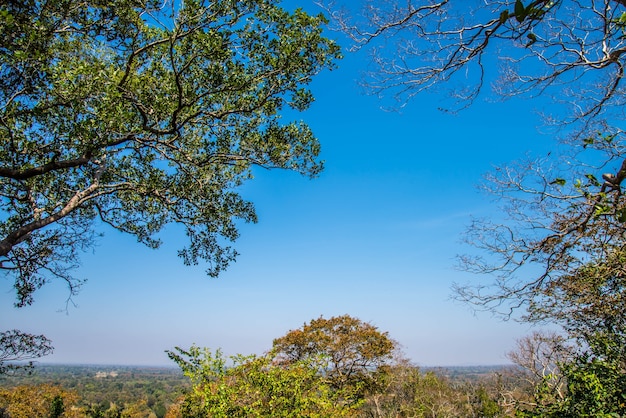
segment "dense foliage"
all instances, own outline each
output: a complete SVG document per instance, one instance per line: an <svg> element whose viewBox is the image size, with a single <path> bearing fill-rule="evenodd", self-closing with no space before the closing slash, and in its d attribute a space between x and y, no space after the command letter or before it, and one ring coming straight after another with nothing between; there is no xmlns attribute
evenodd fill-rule
<svg viewBox="0 0 626 418"><path fill-rule="evenodd" d="M136 237L138 241L151 247L159 247L158 232L170 222L180 225L190 241L179 253L186 265L206 261L209 275L216 276L237 254L227 243L237 238L236 220L256 221L254 207L239 196L235 189L251 176L251 166L277 167L315 176L323 166L317 158L320 146L306 123L281 121L281 110L305 110L314 98L305 86L323 68L331 68L340 51L334 42L320 36L326 18L281 9L274 0L219 1L53 0L8 0L0 5L0 156L0 270L13 277L18 307L32 303L35 291L52 278L63 278L73 293L81 282L70 275L80 252L93 244L99 222Z"/></svg>
<svg viewBox="0 0 626 418"><path fill-rule="evenodd" d="M265 356L235 356L225 359L219 350L214 352L194 346L189 349L176 348L168 354L191 380L192 388L170 412L171 418L212 417L349 417L418 417L501 416L514 410L500 403L499 379L487 380L452 379L431 371L424 373L404 359L397 352L397 344L373 325L347 315L327 319L320 317L274 341L273 348Z"/></svg>
<svg viewBox="0 0 626 418"><path fill-rule="evenodd" d="M291 363L287 366L274 364L269 356L260 357L252 356L234 356L227 359L222 356L219 350L214 353L194 346L187 350L178 348L168 354L182 369L192 383L192 389L177 408L170 411L170 416L191 417L241 418L252 417L312 417L327 418L355 416L356 406L345 402L342 390L335 390L319 375L317 365L303 360Z"/></svg>
<svg viewBox="0 0 626 418"><path fill-rule="evenodd" d="M206 397L210 386L222 394L209 403L214 415L205 414L201 417L222 416L228 405L233 408L229 413L245 411L252 416L259 415L271 405L274 416L290 416L287 407L300 412L299 417L314 416L346 416L387 418L406 417L431 417L434 410L438 417L480 417L507 416L499 405L499 392L502 388L501 379L494 376L509 373L507 368L461 368L422 370L407 363L396 364L385 379L385 387L370 395L357 407L338 406L338 397L321 382L320 391L311 392L311 381L319 382L311 369L300 368L280 369L267 363L268 358L236 356L247 365L236 370L226 367L221 371L222 378L210 371L215 380L199 392L191 391L191 381L178 370L134 367L62 366L41 365L33 375L0 379L0 417L46 417L54 409L64 411L57 417L74 418L151 418L197 416L201 407L200 400ZM197 359L202 359L205 366L218 360L231 360L219 354L196 348ZM251 371L249 377L241 375L243 371ZM269 392L253 391L262 387ZM293 389L305 389L294 394Z"/></svg>
<svg viewBox="0 0 626 418"><path fill-rule="evenodd" d="M322 347L319 333L309 333L297 339L299 344L317 346L317 351L287 361L275 349L294 330L275 340L275 347L263 355L225 356L220 352L194 346L187 349L177 348L167 353L181 369L116 367L100 368L85 366L42 366L32 375L6 377L0 381L0 418L44 416L87 418L146 417L190 418L209 417L360 417L367 418L432 417L571 417L584 416L605 417L620 416L626 413L626 401L624 397L623 346L599 332L586 340L591 344L583 349L564 345L565 341L556 334L536 334L521 341L511 358L519 367L434 369L424 370L413 365L397 353L392 357L359 371L359 380L337 385L332 356L368 344L373 336L362 329L371 329L386 340L387 335L369 324L346 315L329 319L319 318L303 326L301 332L309 325L352 323L359 325L337 333ZM336 345L339 341L350 341L346 346Z"/></svg>
<svg viewBox="0 0 626 418"><path fill-rule="evenodd" d="M626 176L623 118L626 39L626 0L529 0L401 2L364 2L360 19L335 11L336 23L361 47L372 44L376 69L368 85L376 92L393 91L402 102L415 94L452 79L464 81L454 95L461 107L474 101L489 78L488 71L496 54L505 65L493 84L500 95L555 94L571 105L548 122L575 125L564 154L550 152L547 158L498 168L489 179L489 190L504 200L502 219L474 220L466 239L485 253L461 259L464 269L496 276L492 283L456 287L457 298L509 318L521 310L520 320L560 326L561 335L528 337L511 357L521 368L481 385L466 385L420 370L393 356L395 343L374 327L348 316L316 320L274 341L274 348L264 356L230 357L193 347L168 353L191 381L191 388L167 411L170 417L290 416L445 417L469 416L610 417L626 415L626 323L625 272L626 200L621 188ZM30 0L0 6L0 33L6 41L0 48L1 151L0 186L4 216L0 225L0 267L14 275L18 306L32 303L32 293L51 277L66 279L72 292L80 282L68 275L79 249L92 245L94 220L100 220L156 248L156 233L167 223L180 222L191 242L180 254L186 263L209 261L209 274L216 275L236 256L234 250L222 242L236 239L235 219L255 221L254 208L232 190L250 176L251 165L289 168L311 176L319 172L318 144L305 124L279 124L282 108L305 109L313 98L302 85L339 55L335 45L320 35L324 19L297 11L291 15L265 0L167 3L169 15L153 1L142 5L130 1L78 3ZM100 416L135 415L144 404L74 406L76 397L55 386L19 387L0 393L2 415ZM381 37L399 48L376 48ZM525 115L515 115L513 123L525 123Z"/></svg>
<svg viewBox="0 0 626 418"><path fill-rule="evenodd" d="M33 374L0 378L0 408L18 407L17 404L26 403L18 408L36 407L37 403L31 405L28 396L35 393L44 394L43 398L47 400L44 409L51 407L55 396L61 391L65 413L62 417L76 416L80 418L129 416L163 418L169 408L176 403L177 399L189 386L188 379L176 368L158 368L111 366L80 366L38 365ZM42 416L35 413L31 411L29 417Z"/></svg>
<svg viewBox="0 0 626 418"><path fill-rule="evenodd" d="M363 398L364 394L376 388L380 376L376 371L391 363L397 343L390 338L386 332L379 331L375 326L348 315L328 318L321 317L313 320L299 329L290 331L284 336L274 340L271 354L279 364L292 364L301 361L315 362L320 360L324 363L317 366L323 372L325 380L335 389L350 393L350 397L357 401Z"/></svg>
<svg viewBox="0 0 626 418"><path fill-rule="evenodd" d="M80 417L71 408L77 401L78 397L74 392L70 392L58 386L47 384L33 386L18 386L8 390L0 388L0 417L5 418L23 418L46 417L55 418L68 417L76 418Z"/></svg>

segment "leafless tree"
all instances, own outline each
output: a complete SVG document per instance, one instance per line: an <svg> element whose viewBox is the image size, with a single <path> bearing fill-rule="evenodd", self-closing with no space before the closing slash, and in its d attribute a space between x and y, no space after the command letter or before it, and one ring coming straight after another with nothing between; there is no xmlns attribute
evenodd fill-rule
<svg viewBox="0 0 626 418"><path fill-rule="evenodd" d="M526 380L530 387L537 387L543 383L549 387L549 392L560 400L563 399L566 393L566 381L559 367L570 359L572 355L572 348L567 346L566 339L560 335L553 332L541 332L535 331L531 335L518 340L516 349L508 354L508 358L516 365L520 367L522 378ZM523 403L525 400L517 400Z"/></svg>
<svg viewBox="0 0 626 418"><path fill-rule="evenodd" d="M560 325L567 338L579 343L571 353L574 363L584 370L591 357L613 370L625 370L626 359L626 209L622 189L626 173L626 153L623 120L626 101L623 78L626 53L626 0L489 0L459 1L443 0L367 0L357 11L326 4L338 28L353 40L353 50L369 49L373 65L363 82L373 94L394 96L400 107L419 93L442 87L451 92L453 111L468 106L489 86L502 98L521 96L551 98L554 105L544 115L547 122L561 129L560 142L548 155L498 167L487 178L483 188L498 200L500 210L486 219L473 219L465 239L478 250L460 258L462 270L493 276L493 281L457 285L454 290L458 299L504 316L534 323L546 321ZM563 360L560 339L535 334L522 342L512 359L531 372L527 375L544 386L557 403L563 396L563 384L557 365ZM527 115L511 111L511 127L527 123Z"/></svg>
<svg viewBox="0 0 626 418"><path fill-rule="evenodd" d="M465 238L478 252L460 257L460 267L469 272L492 275L496 279L489 283L457 285L455 291L460 300L509 316L516 308L527 308L526 320L537 321L548 319L556 310L549 314L541 308L548 306L563 307L566 300L574 300L564 290L565 278L573 284L573 277L580 277L582 271L590 265L604 262L613 255L622 251L626 229L626 206L620 186L626 176L622 132L589 138L581 147L572 144L567 155L552 155L498 168L487 177L484 187L490 195L495 196L501 209L502 218L474 219L468 228ZM564 320L569 315L561 315Z"/></svg>
<svg viewBox="0 0 626 418"><path fill-rule="evenodd" d="M588 121L609 109L620 112L626 101L623 87L626 17L626 0L475 0L471 1L367 0L357 10L342 8L336 3L323 5L333 17L338 28L349 36L353 43L352 50L369 49L373 65L364 82L373 94L393 93L401 105L417 94L444 84L456 100L453 108L462 107L471 103L486 85L491 85L501 96L551 94L558 102L566 100L570 108L565 121Z"/></svg>
<svg viewBox="0 0 626 418"><path fill-rule="evenodd" d="M33 367L33 360L52 353L51 341L42 335L35 335L16 330L11 330L0 333L0 376L5 375L9 375L21 372L30 372Z"/></svg>

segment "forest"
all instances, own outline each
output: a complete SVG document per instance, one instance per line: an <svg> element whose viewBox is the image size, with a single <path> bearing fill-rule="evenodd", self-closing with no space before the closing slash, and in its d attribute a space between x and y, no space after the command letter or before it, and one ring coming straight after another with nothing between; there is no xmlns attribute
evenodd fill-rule
<svg viewBox="0 0 626 418"><path fill-rule="evenodd" d="M521 342L517 350L508 354L513 366L421 369L402 356L401 347L385 332L368 323L347 315L328 318L320 317L274 340L272 349L263 355L241 355L225 356L221 351L195 346L185 348L176 347L167 354L179 368L151 368L76 366L38 366L33 376L23 370L0 380L0 416L8 418L46 417L107 418L161 417L178 418L205 417L377 417L529 417L552 416L591 416L602 410L622 410L624 406L619 373L613 377L602 375L603 380L590 381L586 370L576 370L558 355L564 355L557 335L536 334ZM615 378L613 387L605 384ZM600 368L601 364L594 362L592 366ZM603 373L611 371L604 366Z"/></svg>
<svg viewBox="0 0 626 418"><path fill-rule="evenodd" d="M461 239L472 248L458 257L457 269L478 279L452 285L452 298L472 309L550 332L537 331L520 339L508 355L512 367L475 374L419 368L405 357L399 344L385 331L350 314L315 318L275 339L265 353L226 355L217 347L179 346L166 351L174 369L92 369L66 366L61 372L36 367L37 361L55 350L47 335L9 327L0 333L0 417L45 417L617 417L626 415L626 201L621 186L626 177L625 117L626 0L533 0L415 1L315 2L318 13L281 6L278 0L11 0L0 3L0 232L0 269L11 289L14 309L28 308L54 282L67 288L66 311L87 281L78 273L82 255L96 249L104 229L132 237L138 244L155 250L162 246L165 228L174 225L182 237L177 254L185 266L201 265L209 278L221 276L239 257L234 245L244 224L258 222L256 208L243 191L259 170L284 170L315 180L324 171L321 143L308 123L288 118L313 106L312 80L338 67L346 54L365 52L369 60L359 84L367 94L393 99L392 110L400 110L419 95L445 92L445 113L463 112L489 91L489 98L546 100L540 114L552 137L542 154L496 165L479 187L494 199L489 215L472 218ZM529 122L530 116L512 108L497 136L496 153L513 131ZM438 147L432 156L452 154L439 134L432 140ZM420 182L420 196L446 184ZM485 139L476 134L465 141L476 148ZM440 208L426 196L421 203L435 213Z"/></svg>
<svg viewBox="0 0 626 418"><path fill-rule="evenodd" d="M148 368L116 366L38 365L32 374L23 373L6 376L0 380L0 416L4 418L61 417L89 418L190 417L306 417L499 417L512 416L531 407L536 401L535 385L542 384L541 377L519 365L507 367L419 368L403 357L396 342L377 328L348 315L326 319L320 317L274 341L274 348L264 356L224 356L219 352L193 346L188 349L176 348L168 354L180 368ZM519 352L519 356L531 354Z"/></svg>
<svg viewBox="0 0 626 418"><path fill-rule="evenodd" d="M163 418L166 411L189 386L189 382L177 368L158 368L86 366L74 365L57 365L39 364L33 374L19 375L3 378L0 382L0 397L4 416L34 417L39 416L43 417L54 416L53 410L55 403L66 415L57 412L57 416L111 417L122 416L145 417L154 416Z"/></svg>

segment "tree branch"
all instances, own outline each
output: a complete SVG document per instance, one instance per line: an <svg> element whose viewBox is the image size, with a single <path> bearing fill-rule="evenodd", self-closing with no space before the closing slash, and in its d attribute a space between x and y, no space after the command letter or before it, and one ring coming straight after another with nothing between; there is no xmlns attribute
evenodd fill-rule
<svg viewBox="0 0 626 418"><path fill-rule="evenodd" d="M0 177L10 178L16 180L24 180L44 174L55 170L78 167L86 164L92 159L92 152L87 152L81 157L71 160L57 161L54 159L48 163L37 167L25 169L13 169L4 167L0 167Z"/></svg>

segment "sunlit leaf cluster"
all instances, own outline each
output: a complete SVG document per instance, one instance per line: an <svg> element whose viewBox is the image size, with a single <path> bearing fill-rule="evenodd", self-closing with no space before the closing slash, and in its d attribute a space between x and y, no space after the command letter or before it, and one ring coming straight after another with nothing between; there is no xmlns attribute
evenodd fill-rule
<svg viewBox="0 0 626 418"><path fill-rule="evenodd" d="M81 283L70 275L81 251L92 246L102 223L134 236L149 247L159 247L158 233L167 224L180 224L190 241L179 253L186 264L208 263L208 274L214 277L235 259L236 252L229 243L238 237L237 221L256 222L255 208L238 194L237 188L252 176L251 166L288 169L313 177L322 170L318 141L305 123L281 121L281 112L287 109L305 110L314 99L306 84L323 68L332 68L340 53L335 43L321 36L325 18L300 11L287 12L271 0L221 1L102 1L31 0L4 2L0 7L0 177L0 267L14 278L18 305L31 304L33 292L55 276L66 280L73 294Z"/></svg>

